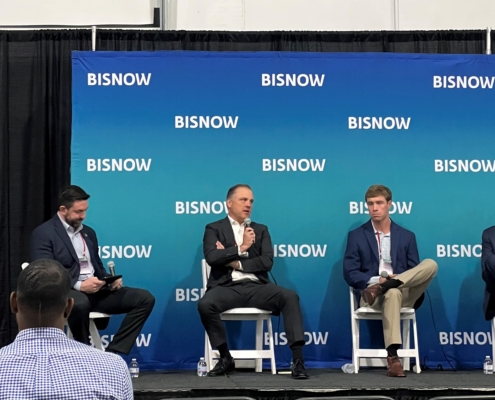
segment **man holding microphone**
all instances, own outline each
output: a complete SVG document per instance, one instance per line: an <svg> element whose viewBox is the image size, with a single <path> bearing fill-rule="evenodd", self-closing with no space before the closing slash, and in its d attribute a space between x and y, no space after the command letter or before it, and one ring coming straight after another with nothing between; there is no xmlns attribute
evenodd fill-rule
<svg viewBox="0 0 495 400"><path fill-rule="evenodd" d="M225 329L219 314L229 309L241 307L253 307L271 311L275 314L282 313L287 337L293 356L292 379L308 379L301 350L305 342L302 315L298 296L294 291L280 287L270 282L268 275L273 265L273 250L270 235L266 226L258 223L251 223L250 217L254 200L251 188L244 184L238 184L228 190L226 202L229 216L221 220L206 225L203 241L204 256L211 269L206 292L198 304L198 310L203 324L213 347L217 347L221 358L214 368L209 372L208 376L226 375L235 371L235 363L228 348Z"/></svg>

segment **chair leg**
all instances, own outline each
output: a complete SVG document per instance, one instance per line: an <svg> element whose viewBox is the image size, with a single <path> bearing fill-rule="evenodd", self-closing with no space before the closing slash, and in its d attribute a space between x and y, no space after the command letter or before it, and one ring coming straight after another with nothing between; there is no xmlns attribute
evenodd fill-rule
<svg viewBox="0 0 495 400"><path fill-rule="evenodd" d="M403 349L410 349L410 323L411 321L407 319L402 320L403 345ZM403 360L403 364L404 370L409 371L410 369L410 357L404 357Z"/></svg>
<svg viewBox="0 0 495 400"><path fill-rule="evenodd" d="M207 364L207 371L208 373L211 369L210 351L209 350L210 344L208 338L208 336L205 331L205 335L204 354L204 358Z"/></svg>
<svg viewBox="0 0 495 400"><path fill-rule="evenodd" d="M414 344L415 351L416 365L416 373L421 373L420 359L419 350L418 339L417 328L416 319L416 315L414 314L412 321L413 326Z"/></svg>
<svg viewBox="0 0 495 400"><path fill-rule="evenodd" d="M267 321L267 325L269 341L269 346L271 357L270 356L271 364L271 370L272 374L276 374L276 363L275 359L274 342L273 336L272 325L271 317L269 317Z"/></svg>
<svg viewBox="0 0 495 400"><path fill-rule="evenodd" d="M358 373L359 371L359 366L360 360L358 356L359 344L360 344L359 331L359 320L354 318L351 316L352 338L352 361L354 368L354 373Z"/></svg>
<svg viewBox="0 0 495 400"><path fill-rule="evenodd" d="M492 361L495 360L495 319L494 317L491 321L492 339L491 337L492 343Z"/></svg>
<svg viewBox="0 0 495 400"><path fill-rule="evenodd" d="M263 348L263 321L262 317L259 317L256 321L256 350L262 350ZM262 372L262 359L259 358L255 360L255 371L258 372Z"/></svg>
<svg viewBox="0 0 495 400"><path fill-rule="evenodd" d="M90 321L89 328L92 341L95 348L99 349L103 351L104 351L104 349L100 336L93 319L90 319Z"/></svg>

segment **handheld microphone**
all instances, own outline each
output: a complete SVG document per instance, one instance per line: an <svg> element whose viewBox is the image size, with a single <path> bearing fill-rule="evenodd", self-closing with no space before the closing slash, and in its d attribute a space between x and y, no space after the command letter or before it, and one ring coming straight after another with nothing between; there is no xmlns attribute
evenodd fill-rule
<svg viewBox="0 0 495 400"><path fill-rule="evenodd" d="M380 277L384 278L388 280L391 279L387 271L383 270L380 273Z"/></svg>
<svg viewBox="0 0 495 400"><path fill-rule="evenodd" d="M250 228L251 222L252 222L250 218L246 218L244 221L244 223L246 228ZM253 242L254 244L254 241Z"/></svg>
<svg viewBox="0 0 495 400"><path fill-rule="evenodd" d="M115 276L115 263L113 261L109 261L108 263L107 261L107 266L110 272L111 276Z"/></svg>

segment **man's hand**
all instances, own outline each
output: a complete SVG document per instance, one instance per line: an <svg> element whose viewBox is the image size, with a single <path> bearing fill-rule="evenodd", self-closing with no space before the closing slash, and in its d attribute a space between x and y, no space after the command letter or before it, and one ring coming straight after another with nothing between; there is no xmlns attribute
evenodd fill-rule
<svg viewBox="0 0 495 400"><path fill-rule="evenodd" d="M104 284L105 286L105 281L101 281L96 277L92 277L87 279L81 283L80 291L86 293L95 293L99 291Z"/></svg>
<svg viewBox="0 0 495 400"><path fill-rule="evenodd" d="M388 280L396 277L398 275L396 274L392 274L388 275L388 278L386 278L380 277L379 280L379 284L382 284Z"/></svg>
<svg viewBox="0 0 495 400"><path fill-rule="evenodd" d="M232 261L226 265L234 269L240 269L240 262L238 260L234 260L236 261Z"/></svg>
<svg viewBox="0 0 495 400"><path fill-rule="evenodd" d="M121 289L123 284L122 278L120 278L110 284L110 289L113 291Z"/></svg>
<svg viewBox="0 0 495 400"><path fill-rule="evenodd" d="M239 261L235 260L226 265L234 269L240 269L240 265ZM216 244L216 248L219 249L224 249L224 247L221 242L217 241Z"/></svg>
<svg viewBox="0 0 495 400"><path fill-rule="evenodd" d="M243 242L241 246L240 247L240 251L243 252L247 251L252 245L255 241L255 234L253 229L249 227L250 228L245 228L243 236Z"/></svg>

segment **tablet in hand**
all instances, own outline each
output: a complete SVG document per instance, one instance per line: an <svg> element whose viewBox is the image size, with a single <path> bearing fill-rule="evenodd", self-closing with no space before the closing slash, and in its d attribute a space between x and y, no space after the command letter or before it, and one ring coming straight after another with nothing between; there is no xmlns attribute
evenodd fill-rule
<svg viewBox="0 0 495 400"><path fill-rule="evenodd" d="M110 284L119 279L122 278L122 275L117 275L113 276L106 276L101 279L101 280L105 281L107 285Z"/></svg>

